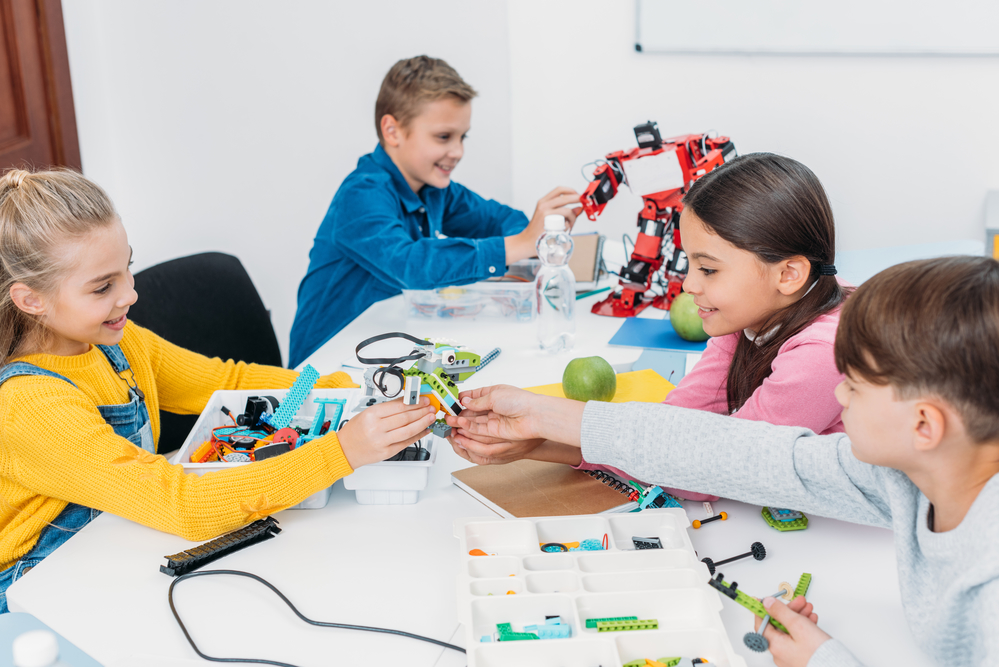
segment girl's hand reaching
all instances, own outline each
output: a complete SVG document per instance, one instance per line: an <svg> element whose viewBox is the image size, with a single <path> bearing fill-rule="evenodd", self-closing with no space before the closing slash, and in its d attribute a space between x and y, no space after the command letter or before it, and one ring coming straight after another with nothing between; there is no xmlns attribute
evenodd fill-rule
<svg viewBox="0 0 999 667"><path fill-rule="evenodd" d="M542 437L537 431L541 425L537 419L532 418L533 409L541 397L535 394L507 385L497 385L460 393L459 398L464 409L459 416L446 418L449 425L460 429L475 437L487 437L497 441L513 441L534 440Z"/></svg>
<svg viewBox="0 0 999 667"><path fill-rule="evenodd" d="M343 452L352 469L356 469L361 466L386 460L426 435L428 429L435 420L436 410L430 406L428 398L422 398L417 405L404 405L401 399L381 403L365 409L346 423L337 434Z"/></svg>

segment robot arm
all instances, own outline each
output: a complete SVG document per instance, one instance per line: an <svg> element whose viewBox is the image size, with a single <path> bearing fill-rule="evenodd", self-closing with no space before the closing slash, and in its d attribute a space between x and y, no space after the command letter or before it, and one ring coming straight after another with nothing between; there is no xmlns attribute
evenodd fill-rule
<svg viewBox="0 0 999 667"><path fill-rule="evenodd" d="M687 261L680 244L678 221L683 197L694 181L736 156L734 144L726 137L711 137L707 134L686 135L662 140L656 122L649 121L634 128L638 147L627 151L618 151L606 155L593 172L593 179L580 198L588 218L595 221L624 182L643 199L643 208L638 217L639 233L628 264L620 273L621 289L593 307L592 312L602 315L626 317L635 315L649 305L667 309L680 290L687 268ZM650 299L646 294L657 282L665 288L664 293ZM657 277L664 265L663 277Z"/></svg>

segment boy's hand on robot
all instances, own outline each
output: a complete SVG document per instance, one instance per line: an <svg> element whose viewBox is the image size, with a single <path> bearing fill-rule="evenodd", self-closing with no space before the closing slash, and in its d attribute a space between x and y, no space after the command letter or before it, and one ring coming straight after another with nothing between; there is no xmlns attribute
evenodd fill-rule
<svg viewBox="0 0 999 667"><path fill-rule="evenodd" d="M464 410L456 417L447 416L447 423L464 431L466 435L477 438L483 436L502 441L518 441L533 440L543 436L536 431L537 424L533 414L534 405L539 399L538 395L507 385L496 385L459 393L459 398Z"/></svg>
<svg viewBox="0 0 999 667"><path fill-rule="evenodd" d="M416 405L405 405L401 399L379 403L364 410L344 424L337 434L344 454L352 468L356 469L361 466L386 460L426 435L428 430L435 420L436 410L430 404L429 399L423 397Z"/></svg>
<svg viewBox="0 0 999 667"><path fill-rule="evenodd" d="M561 215L565 218L567 225L566 231L571 231L577 217L583 210L581 206L572 206L580 203L580 194L573 189L565 186L561 186L554 189L540 199L537 204L536 209L527 227L521 233L525 243L529 243L533 247L537 240L544 231L544 218L549 215Z"/></svg>
<svg viewBox="0 0 999 667"><path fill-rule="evenodd" d="M788 629L789 635L781 632L768 623L763 635L769 642L769 648L777 667L805 667L819 646L831 637L817 626L818 617L813 611L813 605L803 596L799 596L786 605L770 597L762 599L763 605L773 619L784 625ZM757 616L755 626L758 632L762 620Z"/></svg>

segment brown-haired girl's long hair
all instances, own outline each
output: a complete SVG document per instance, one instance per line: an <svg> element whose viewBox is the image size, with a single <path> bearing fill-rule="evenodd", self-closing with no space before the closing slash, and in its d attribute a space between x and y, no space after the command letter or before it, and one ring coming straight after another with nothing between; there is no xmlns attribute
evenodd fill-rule
<svg viewBox="0 0 999 667"><path fill-rule="evenodd" d="M757 333L756 342L740 335L728 374L727 399L730 412L739 409L772 372L772 364L782 345L821 315L839 306L849 290L840 285L834 275L820 275L821 265L833 266L835 257L835 231L833 215L822 185L812 171L795 160L769 153L754 153L738 157L695 182L683 200L684 205L714 233L738 248L754 253L763 263L772 264L796 256L804 256L811 264L808 286L815 286L798 301L771 314Z"/></svg>
<svg viewBox="0 0 999 667"><path fill-rule="evenodd" d="M57 292L59 280L65 268L65 260L59 261L57 250L61 244L81 237L98 227L104 227L119 219L111 200L101 188L72 169L33 172L12 168L0 178L0 367L12 357L24 353L23 347L28 342L38 340L45 329L36 318L20 310L11 298L10 289L16 283L22 283L40 294L51 294Z"/></svg>

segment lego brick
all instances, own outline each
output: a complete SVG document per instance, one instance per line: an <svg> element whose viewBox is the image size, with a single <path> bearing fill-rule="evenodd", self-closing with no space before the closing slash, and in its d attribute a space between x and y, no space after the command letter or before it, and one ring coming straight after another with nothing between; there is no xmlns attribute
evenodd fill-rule
<svg viewBox="0 0 999 667"><path fill-rule="evenodd" d="M287 393L276 412L272 415L265 415L260 419L277 430L287 427L303 405L308 395L312 390L320 376L319 372L310 365L306 365Z"/></svg>
<svg viewBox="0 0 999 667"><path fill-rule="evenodd" d="M593 629L597 628L597 623L600 622L627 621L638 621L638 616L627 616L625 617L617 617L595 618L586 619L585 623L585 627L589 629Z"/></svg>
<svg viewBox="0 0 999 667"><path fill-rule="evenodd" d="M812 575L809 573L803 573L793 594L792 599L797 597L806 595L811 581Z"/></svg>
<svg viewBox="0 0 999 667"><path fill-rule="evenodd" d="M755 615L762 619L770 616L769 615L759 600L748 595L737 589L737 584L727 584L720 573L714 578L709 580L708 584L750 611ZM787 633L787 629L780 623L772 618L770 618L770 623L780 631Z"/></svg>
<svg viewBox="0 0 999 667"><path fill-rule="evenodd" d="M596 625L598 632L605 632L628 631L658 629L658 621L654 619L646 620L616 621L598 621Z"/></svg>
<svg viewBox="0 0 999 667"><path fill-rule="evenodd" d="M807 529L808 523L808 519L804 514L795 512L800 515L799 519L788 521L778 520L773 517L769 507L762 507L761 514L767 524L779 531L784 532Z"/></svg>

